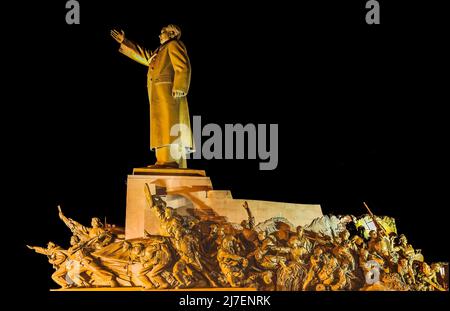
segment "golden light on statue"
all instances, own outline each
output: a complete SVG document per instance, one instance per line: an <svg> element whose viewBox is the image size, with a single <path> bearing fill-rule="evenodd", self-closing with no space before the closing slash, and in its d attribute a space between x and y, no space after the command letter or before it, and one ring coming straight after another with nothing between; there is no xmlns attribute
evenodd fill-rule
<svg viewBox="0 0 450 311"><path fill-rule="evenodd" d="M123 30L111 30L111 36L120 44L119 51L135 61L148 67L147 85L150 108L150 148L156 152L156 164L135 169L128 177L125 228L104 223L97 217L92 218L90 226L84 225L65 215L58 205L58 216L71 232L70 245L66 248L49 241L46 247L26 246L36 252L45 255L55 271L51 277L62 290L199 290L328 291L366 290L427 291L448 291L448 262L426 263L423 251L413 248L404 234L399 234L393 217L374 215L367 204L362 205L367 213L358 217L351 215L323 215L320 205L235 199L229 190L216 190L205 171L187 168L186 155L194 150L187 98L191 79L191 66L185 45L180 41L181 31L177 25L168 25L162 29L159 36L161 45L155 50L146 49L128 39ZM173 125L182 125L178 136L170 136ZM183 156L174 157L171 148L179 150Z"/></svg>

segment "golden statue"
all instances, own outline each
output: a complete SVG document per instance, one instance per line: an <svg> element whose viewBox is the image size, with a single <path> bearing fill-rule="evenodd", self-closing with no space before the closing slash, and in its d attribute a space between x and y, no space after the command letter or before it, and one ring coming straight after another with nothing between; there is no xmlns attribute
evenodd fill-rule
<svg viewBox="0 0 450 311"><path fill-rule="evenodd" d="M105 229L104 226L99 218L95 217L92 218L91 223L92 227L87 227L77 222L70 218L67 218L63 213L60 206L58 205L59 217L66 225L72 232L73 234L79 238L81 242L88 242L90 246L96 249L99 249L109 244L113 241L114 237L112 233Z"/></svg>
<svg viewBox="0 0 450 311"><path fill-rule="evenodd" d="M127 39L123 30L112 30L111 35L120 45L119 52L148 67L147 83L150 106L150 148L156 150L156 167L175 167L186 168L186 153L192 151L193 143L187 99L186 99L189 89L191 73L191 68L185 45L180 41L181 31L179 27L174 24L163 27L159 36L161 45L153 51L144 48ZM171 136L172 126L180 126Z"/></svg>
<svg viewBox="0 0 450 311"><path fill-rule="evenodd" d="M228 284L232 287L241 287L246 275L245 271L248 265L248 260L244 257L240 256L239 251L238 243L234 237L230 235L228 235L223 238L222 243L218 250L217 255L217 260L222 273L223 273Z"/></svg>
<svg viewBox="0 0 450 311"><path fill-rule="evenodd" d="M217 282L211 273L212 269L206 255L201 246L200 233L193 229L185 218L177 214L175 210L171 207L167 206L167 204L160 196L151 194L147 184L145 188L147 202L151 210L155 212L160 220L160 224L170 237L174 248L179 256L179 260L174 264L173 271L173 277L180 283L178 287L192 287L200 282L207 284L212 287L217 287Z"/></svg>
<svg viewBox="0 0 450 311"><path fill-rule="evenodd" d="M94 258L90 256L92 250L87 247L85 242L81 241L77 235L73 235L70 240L71 247L67 250L70 262L68 274L71 280L79 287L89 287L92 285L97 285L115 287L119 285L116 280L116 276Z"/></svg>
<svg viewBox="0 0 450 311"><path fill-rule="evenodd" d="M165 243L157 243L151 244L145 247L143 243L136 243L132 245L131 262L139 262L141 266L137 273L137 277L146 289L158 288L163 289L168 288L170 285L164 277L162 276L163 272L167 270L171 262L172 255L168 247Z"/></svg>
<svg viewBox="0 0 450 311"><path fill-rule="evenodd" d="M345 219L352 219L354 230L341 229L331 236L322 234L329 231L335 225L325 221L315 222L315 227L303 226L292 230L290 225L280 219L272 218L256 225L248 203L244 203L248 218L239 224L226 221L216 222L178 214L177 210L168 206L162 195L155 195L147 184L144 189L149 209L157 215L165 235L149 235L124 241L115 237L118 231L110 232L115 226L104 226L97 217L92 218L92 227L86 227L65 216L59 207L59 216L73 233L68 251L50 241L46 248L26 246L38 253L46 255L55 270L51 278L64 289L71 287L141 287L147 290L186 288L223 288L227 287L254 288L259 290L296 291L306 290L327 291L360 290L387 290L448 291L448 263L426 263L420 250L414 249L402 233L398 238L380 231L381 227L371 230L369 243L364 242L364 233L355 226L359 221L354 215ZM360 237L364 243L356 243L355 236Z"/></svg>
<svg viewBox="0 0 450 311"><path fill-rule="evenodd" d="M32 246L27 245L28 248L33 250L37 253L42 254L47 256L49 262L53 267L56 271L51 276L52 280L63 288L68 288L71 284L67 281L66 277L67 273L66 265L66 261L68 258L68 253L59 246L52 242L48 242L47 248Z"/></svg>

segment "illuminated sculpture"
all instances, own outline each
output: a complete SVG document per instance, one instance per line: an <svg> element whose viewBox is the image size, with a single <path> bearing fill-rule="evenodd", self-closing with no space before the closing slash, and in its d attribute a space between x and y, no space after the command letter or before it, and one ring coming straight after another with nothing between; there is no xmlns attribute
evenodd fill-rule
<svg viewBox="0 0 450 311"><path fill-rule="evenodd" d="M29 247L39 253L47 255L56 271L51 278L63 288L75 288L132 286L148 290L178 288L225 288L229 287L252 288L260 290L287 290L291 291L308 290L330 291L354 290L448 290L448 272L442 267L448 267L447 263L434 263L430 265L423 261L423 256L410 245L403 234L394 240L392 249L385 245L386 237L383 232L370 231L371 238L358 245L353 243L355 235L363 239L362 229L351 233L344 227L335 238L327 238L314 227L304 226L293 231L288 224L271 219L275 224L261 231L259 224L254 227L258 236L254 249L246 249L243 244L247 241L244 232L249 228L226 222L214 223L198 220L193 223L189 217L179 215L176 210L168 206L162 197L153 193L146 187L149 210L158 216L168 235L164 236L149 235L141 239L119 240L100 246L87 240L82 240L76 235L71 236L71 246L67 251L51 242L47 248ZM208 241L218 246L206 248L202 241ZM350 216L353 225L361 218ZM250 216L249 206L245 202L244 206ZM209 231L200 230L205 223ZM340 217L342 221L349 225L345 217Z"/></svg>
<svg viewBox="0 0 450 311"><path fill-rule="evenodd" d="M212 183L201 170L178 170L187 166L183 154L193 147L186 97L190 81L190 63L184 46L179 40L181 32L177 26L171 25L163 28L160 36L161 46L153 51L144 49L125 38L124 32L113 30L111 36L121 44L120 51L136 61L149 67L147 83L150 103L151 148L156 149L157 162L153 167L135 170L127 180L127 215L125 237L121 228L104 224L97 218L93 218L89 228L65 216L58 206L59 217L71 231L70 247L66 250L49 241L47 248L27 246L38 253L46 255L55 270L51 277L63 290L100 287L132 287L138 290L160 290L184 288L231 288L286 291L401 290L448 290L448 263L426 263L420 250L414 249L403 234L398 237L395 222L392 218L375 216L366 205L369 214L362 217L323 215L319 206L260 201L233 200L230 192L212 190ZM171 126L181 124L179 137L170 135ZM175 159L170 152L177 149L182 156Z"/></svg>
<svg viewBox="0 0 450 311"><path fill-rule="evenodd" d="M155 165L159 167L175 167L186 168L186 155L193 147L193 143L187 99L190 84L191 68L185 45L180 41L181 31L176 25L168 25L162 29L159 36L161 45L153 51L143 48L126 38L124 31L111 30L111 35L120 45L120 52L134 60L148 67L147 85L150 104L150 148L155 149L157 161ZM174 124L179 126L175 133L170 134ZM174 158L175 153L178 157Z"/></svg>

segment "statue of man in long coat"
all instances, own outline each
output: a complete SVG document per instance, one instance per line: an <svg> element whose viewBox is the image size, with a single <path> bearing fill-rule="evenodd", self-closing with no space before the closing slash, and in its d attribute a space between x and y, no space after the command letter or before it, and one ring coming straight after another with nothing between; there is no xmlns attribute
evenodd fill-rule
<svg viewBox="0 0 450 311"><path fill-rule="evenodd" d="M180 41L181 31L179 27L174 24L163 27L159 36L161 45L157 49L152 51L141 47L126 38L123 30L112 30L111 35L120 45L119 52L148 67L147 84L150 103L150 148L156 151L156 167L186 167L186 153L192 151L193 147L192 131L191 131L188 105L186 97L189 89L191 73L191 68L185 45Z"/></svg>

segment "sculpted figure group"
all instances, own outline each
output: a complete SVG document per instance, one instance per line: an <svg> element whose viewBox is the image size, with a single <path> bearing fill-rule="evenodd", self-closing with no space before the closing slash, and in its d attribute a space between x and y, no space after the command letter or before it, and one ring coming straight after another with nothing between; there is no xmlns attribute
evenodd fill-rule
<svg viewBox="0 0 450 311"><path fill-rule="evenodd" d="M315 221L315 225L292 228L288 220L272 219L273 226L257 224L246 201L243 205L249 217L238 225L224 221L220 223L198 219L193 216L180 216L176 210L167 205L161 196L151 194L146 187L149 207L158 217L163 234L159 236L149 235L139 239L125 240L121 228L105 225L97 218L93 218L89 228L65 216L59 207L59 216L71 231L70 247L65 249L50 241L46 247L27 247L47 256L55 271L51 278L62 288L78 287L129 286L153 289L228 287L255 288L260 290L298 291L395 290L448 291L448 263L426 264L420 250L415 250L402 233L398 237L395 232L387 233L372 215L377 226L375 230L355 226L357 218L353 216L326 216ZM317 229L317 223L333 224L334 228L323 228Z"/></svg>

